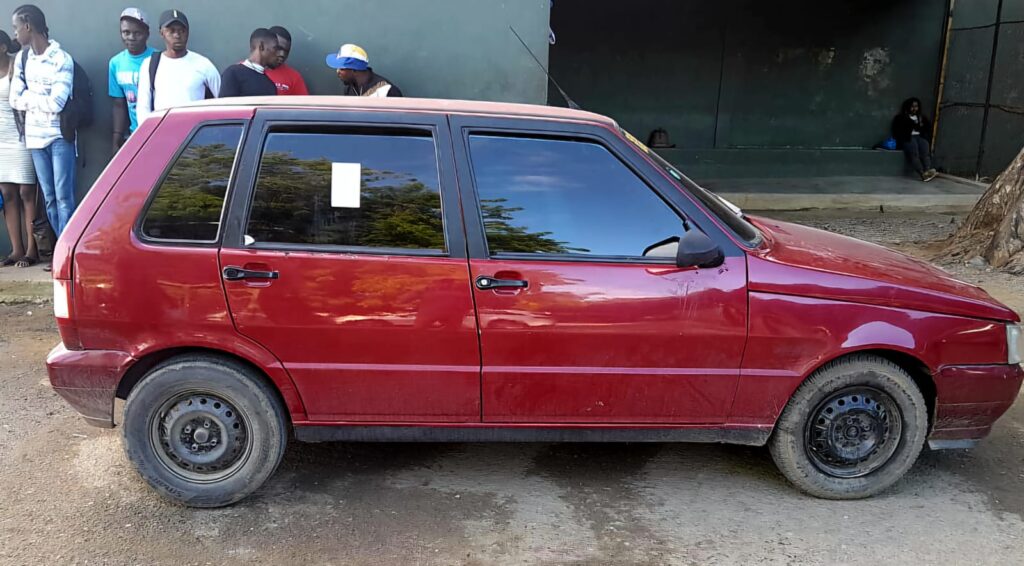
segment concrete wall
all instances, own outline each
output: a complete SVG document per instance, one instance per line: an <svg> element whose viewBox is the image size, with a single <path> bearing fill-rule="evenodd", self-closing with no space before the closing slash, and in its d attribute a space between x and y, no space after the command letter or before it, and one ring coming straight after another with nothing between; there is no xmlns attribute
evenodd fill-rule
<svg viewBox="0 0 1024 566"><path fill-rule="evenodd" d="M133 4L157 19L161 11L172 7L185 11L192 25L190 48L210 58L220 69L244 59L248 51L248 36L254 28L281 24L292 32L294 44L291 63L304 74L314 94L334 94L340 91L336 76L324 65L324 56L348 41L367 48L374 68L400 85L406 96L473 99L541 103L546 100L546 80L508 28L512 24L542 60L547 60L549 0L450 0L425 2L420 0L309 0L282 2L259 0L177 0L175 5L153 0L35 0L46 13L52 36L85 67L96 88L98 123L84 134L82 148L87 164L78 193L85 192L110 157L110 105L106 93L106 65L110 57L124 47L120 45L118 16L123 8ZM0 255L9 249L5 231L0 228ZM158 48L163 45L155 29L150 44ZM21 2L11 2L6 7L12 9Z"/></svg>
<svg viewBox="0 0 1024 566"><path fill-rule="evenodd" d="M587 0L556 0L551 19L559 41L551 50L553 72L569 93L588 109L609 114L642 137L658 126L668 129L675 144L685 148L833 148L870 147L888 135L890 120L905 97L918 96L929 106L934 100L946 0L837 0L810 2L803 0L737 0L722 2L651 0L629 3Z"/></svg>
<svg viewBox="0 0 1024 566"><path fill-rule="evenodd" d="M1003 0L1002 21L1011 22L1000 26L994 70L991 66L996 27L992 26L997 20L999 0L958 0L953 19L955 28L977 28L952 32L943 104L947 105L941 113L936 153L941 163L948 169L959 174L993 176L1002 171L1024 146L1024 98L1024 22L1024 0ZM991 70L992 80L991 107L983 141L982 134L986 114L984 110ZM1015 113L998 107L1000 106L1019 109ZM983 146L984 150L979 169L977 162Z"/></svg>

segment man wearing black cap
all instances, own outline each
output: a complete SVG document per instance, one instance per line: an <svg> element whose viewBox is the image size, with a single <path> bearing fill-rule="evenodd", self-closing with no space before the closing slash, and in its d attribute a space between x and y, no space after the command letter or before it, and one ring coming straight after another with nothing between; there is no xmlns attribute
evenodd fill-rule
<svg viewBox="0 0 1024 566"><path fill-rule="evenodd" d="M170 108L206 98L215 98L220 90L221 78L216 68L206 57L188 50L189 22L185 14L178 10L167 10L160 17L160 31L165 43L165 51L155 53L142 64L139 88L137 112L140 124L154 111Z"/></svg>
<svg viewBox="0 0 1024 566"><path fill-rule="evenodd" d="M250 53L247 59L241 63L229 66L223 73L220 93L220 97L271 96L277 96L277 88L275 84L266 74L266 68L277 61L281 56L281 51L276 34L265 28L259 28L250 35Z"/></svg>

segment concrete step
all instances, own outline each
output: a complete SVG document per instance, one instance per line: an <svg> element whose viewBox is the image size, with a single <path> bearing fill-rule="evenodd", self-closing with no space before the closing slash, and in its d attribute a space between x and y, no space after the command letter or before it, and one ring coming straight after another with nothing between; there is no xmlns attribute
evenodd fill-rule
<svg viewBox="0 0 1024 566"><path fill-rule="evenodd" d="M851 149L659 149L658 153L695 180L734 178L776 178L854 176L888 176L895 177L905 174L907 168L901 151Z"/></svg>
<svg viewBox="0 0 1024 566"><path fill-rule="evenodd" d="M774 179L711 179L703 181L701 185L719 194L745 210L772 211L787 211L820 209L907 212L961 213L970 211L987 189L986 185L943 175L927 183L908 177L871 177L859 176Z"/></svg>

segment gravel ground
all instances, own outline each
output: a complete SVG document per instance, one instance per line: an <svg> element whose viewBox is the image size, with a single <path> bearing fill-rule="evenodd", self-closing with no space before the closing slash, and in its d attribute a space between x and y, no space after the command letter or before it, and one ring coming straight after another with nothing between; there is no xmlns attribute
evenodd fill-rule
<svg viewBox="0 0 1024 566"><path fill-rule="evenodd" d="M971 451L926 452L908 477L887 493L867 501L831 502L804 497L786 484L762 449L707 445L369 444L292 445L277 475L258 494L227 510L199 511L165 503L137 478L123 456L118 432L89 428L47 387L42 360L57 338L50 313L43 307L0 306L0 563L7 564L494 564L896 564L919 563L1024 564L1024 403L1017 404L982 445ZM879 241L915 253L928 253L930 242L949 232L949 217L917 216L826 217L819 214L795 214L785 218ZM965 266L946 267L1023 309L1020 279Z"/></svg>

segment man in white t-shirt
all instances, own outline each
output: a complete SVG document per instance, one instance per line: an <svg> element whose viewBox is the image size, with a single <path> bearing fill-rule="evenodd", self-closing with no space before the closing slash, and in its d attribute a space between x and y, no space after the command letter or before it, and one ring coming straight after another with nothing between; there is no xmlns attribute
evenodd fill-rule
<svg viewBox="0 0 1024 566"><path fill-rule="evenodd" d="M189 24L186 15L178 10L167 10L160 17L160 32L166 46L166 51L156 53L142 62L139 79L137 113L139 125L154 111L171 108L206 98L217 98L220 89L221 77L216 67L206 57L188 50ZM155 73L155 81L150 80Z"/></svg>

